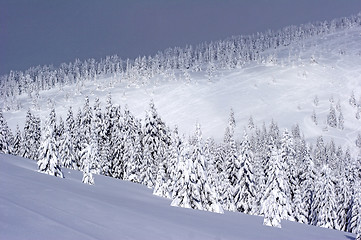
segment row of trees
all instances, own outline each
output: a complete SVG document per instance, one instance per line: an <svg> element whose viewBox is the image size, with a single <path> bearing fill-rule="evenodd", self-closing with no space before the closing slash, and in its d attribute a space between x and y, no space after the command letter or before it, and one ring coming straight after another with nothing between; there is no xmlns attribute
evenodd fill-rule
<svg viewBox="0 0 361 240"><path fill-rule="evenodd" d="M221 213L225 210L265 216L265 225L281 227L281 219L285 219L355 233L360 232L360 205L361 157L352 158L349 150L344 151L332 141L326 144L320 136L314 146L309 146L301 134L299 127L295 126L290 133L286 128L282 133L274 121L268 126L256 127L251 118L242 140L238 142L234 136L235 122L233 111L230 115L223 143L216 143L212 138L202 139L201 126L197 124L194 135L187 138L178 134L177 129L171 130L160 118L152 101L143 123L134 117L126 107L122 109L113 103L109 94L104 111L97 98L91 107L88 98L85 99L85 104L74 117L73 111L70 107L65 121L57 119L53 108L41 131L39 119L28 111L25 127L22 133L18 129L13 136L2 115L0 115L1 131L0 151L27 157L38 161L39 171L63 178L61 167L83 170L84 174L83 181L90 184L94 184L93 174L99 174L143 184L155 190L153 194L172 199L172 205Z"/></svg>
<svg viewBox="0 0 361 240"><path fill-rule="evenodd" d="M218 69L230 69L239 67L250 61L256 61L261 62L274 61L274 57L261 54L266 50L288 45L294 42L317 35L322 35L361 25L361 13L359 15L322 22L311 23L299 26L290 26L278 31L268 31L247 36L237 36L214 42L201 44L195 47L189 46L182 48L170 48L149 57L139 57L134 60L123 60L116 55L108 57L99 61L92 59L81 61L77 59L71 63L64 63L57 67L49 66L33 67L25 71L12 71L0 78L0 92L4 99L4 110L22 108L16 97L25 93L31 97L35 105L39 96L39 91L57 87L61 88L65 85L76 84L80 87L87 81L95 81L103 77L112 76L119 81L126 82L130 85L137 85L148 84L153 76L157 74L166 75L167 79L175 79L175 70L181 70L185 76L189 76L190 71L206 70L209 79L213 79L214 71Z"/></svg>

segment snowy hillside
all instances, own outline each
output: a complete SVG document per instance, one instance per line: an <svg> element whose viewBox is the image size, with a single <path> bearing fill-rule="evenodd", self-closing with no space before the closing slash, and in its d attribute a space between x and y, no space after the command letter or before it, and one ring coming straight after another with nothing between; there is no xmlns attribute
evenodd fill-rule
<svg viewBox="0 0 361 240"><path fill-rule="evenodd" d="M257 126L275 120L281 128L289 128L298 123L306 138L312 140L321 135L332 138L345 148L349 146L355 156L359 151L353 147L360 129L360 121L355 118L357 109L350 106L349 99L353 91L357 102L361 101L361 68L361 27L357 26L334 33L313 37L263 52L259 61L253 61L231 70L219 69L215 70L210 81L206 69L199 72L190 71L187 81L182 70L176 70L172 73L155 74L146 84L131 84L121 76L104 78L93 81L82 81L78 84L59 86L47 91L40 91L38 95L21 94L13 100L0 98L0 105L6 106L11 105L10 101L15 101L21 110L4 108L4 115L14 131L17 123L22 128L25 122L25 110L30 109L44 121L51 107L55 106L58 116L65 118L68 107L72 106L74 111L82 107L86 96L93 102L95 97L99 97L101 102L105 103L107 94L111 92L114 103L122 107L126 105L137 118L144 118L149 101L153 99L161 116L169 126L178 125L181 133L191 135L196 122L200 122L205 137L213 137L217 140L222 140L230 109L234 109L237 126L236 135L239 140L251 114ZM335 107L339 102L344 118L344 130L327 128L326 120L331 100ZM313 124L311 117L314 110L317 117L318 125ZM313 100L317 97L319 102L316 106Z"/></svg>
<svg viewBox="0 0 361 240"><path fill-rule="evenodd" d="M349 240L354 238L353 234L286 221L282 221L283 229L262 226L263 218L244 214L227 212L223 214L218 214L174 207L170 207L170 201L153 195L151 190L144 186L112 178L95 175L96 184L92 186L81 183L81 172L64 169L65 180L37 172L37 167L34 161L18 157L0 154L0 239L198 239L209 239L268 240L275 239L336 240Z"/></svg>
<svg viewBox="0 0 361 240"><path fill-rule="evenodd" d="M91 59L53 66L34 67L22 72L12 72L0 77L0 153L8 153L25 158L0 155L2 217L2 234L9 234L11 238L33 237L44 228L42 223L72 237L106 238L153 239L210 239L290 239L353 239L349 232L361 234L361 15L298 26L290 26L280 30L235 37L216 42L165 50L153 56L123 60L115 55L98 61ZM23 221L21 231L13 222ZM54 234L53 230L47 230L45 234ZM328 230L321 228L337 229L344 232ZM282 229L263 227L267 225Z"/></svg>

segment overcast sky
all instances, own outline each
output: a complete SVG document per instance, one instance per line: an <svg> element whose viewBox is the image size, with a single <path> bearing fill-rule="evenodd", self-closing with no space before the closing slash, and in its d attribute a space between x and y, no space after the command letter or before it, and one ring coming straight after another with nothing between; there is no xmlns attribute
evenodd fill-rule
<svg viewBox="0 0 361 240"><path fill-rule="evenodd" d="M72 61L76 58L82 59L93 58L98 59L107 55L117 54L123 58L153 54L168 47L192 45L205 41L218 40L234 35L249 34L270 29L276 30L287 25L305 23L318 20L328 20L361 12L361 0L211 0L108 0L4 0L0 0L0 74L6 73L10 70L22 70L37 65L52 64L57 65L63 62Z"/></svg>

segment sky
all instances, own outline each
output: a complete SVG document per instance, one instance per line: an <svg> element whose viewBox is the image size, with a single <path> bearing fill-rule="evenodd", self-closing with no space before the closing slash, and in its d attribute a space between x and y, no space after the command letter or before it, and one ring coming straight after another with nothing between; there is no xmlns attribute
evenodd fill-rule
<svg viewBox="0 0 361 240"><path fill-rule="evenodd" d="M235 35L246 35L271 29L276 30L285 26L305 23L320 20L330 20L334 18L356 14L361 11L361 0L235 0L102 0L0 0L0 75L5 74L12 70L24 70L32 66L52 64L56 66L63 62L69 62L77 58L81 60L92 58L99 59L108 55L116 54L123 58L134 58L138 56L152 55L169 47L193 45L206 41L220 40Z"/></svg>

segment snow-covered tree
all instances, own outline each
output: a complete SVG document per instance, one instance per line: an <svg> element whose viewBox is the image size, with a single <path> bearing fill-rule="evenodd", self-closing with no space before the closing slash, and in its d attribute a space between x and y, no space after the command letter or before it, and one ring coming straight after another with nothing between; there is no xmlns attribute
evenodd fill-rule
<svg viewBox="0 0 361 240"><path fill-rule="evenodd" d="M336 112L334 108L331 103L329 113L327 116L327 122L328 126L335 128L337 127L337 119Z"/></svg>
<svg viewBox="0 0 361 240"><path fill-rule="evenodd" d="M356 146L361 149L361 133L358 133L357 138L355 142Z"/></svg>
<svg viewBox="0 0 361 240"><path fill-rule="evenodd" d="M355 96L353 90L349 99L349 103L352 107L356 107L356 101Z"/></svg>
<svg viewBox="0 0 361 240"><path fill-rule="evenodd" d="M178 172L175 187L173 193L173 200L171 205L201 210L205 210L219 213L223 213L223 209L218 203L216 194L209 185L207 179L207 172L203 150L202 141L202 136L199 124L198 123L194 139L194 143L187 149L188 147L183 148L182 156L177 167Z"/></svg>
<svg viewBox="0 0 361 240"><path fill-rule="evenodd" d="M313 110L311 117L312 121L316 124L314 125L318 125L317 118L315 110Z"/></svg>
<svg viewBox="0 0 361 240"><path fill-rule="evenodd" d="M19 125L17 125L14 138L13 140L12 149L12 154L19 156L20 156L21 151L22 139L21 131L20 130Z"/></svg>
<svg viewBox="0 0 361 240"><path fill-rule="evenodd" d="M155 108L153 101L151 101L145 120L142 142L143 140L144 155L145 167L149 169L145 173L149 174L149 176L145 176L146 179L148 179L146 183L148 187L154 187L155 182L159 164L162 162L168 150L170 144L170 140L167 128L164 123L159 116Z"/></svg>
<svg viewBox="0 0 361 240"><path fill-rule="evenodd" d="M264 216L264 225L272 226L276 227L281 228L281 219L289 220L293 220L293 215L291 207L290 192L289 188L288 181L285 171L285 164L283 161L280 150L275 146L272 149L272 154L267 168L268 176L266 183L266 188L262 198L261 205L261 212Z"/></svg>
<svg viewBox="0 0 361 240"><path fill-rule="evenodd" d="M240 151L238 158L240 162L240 168L238 172L237 182L234 187L234 197L237 210L246 213L255 213L256 197L256 193L254 177L253 170L253 154L247 133L245 131L243 140L241 144Z"/></svg>
<svg viewBox="0 0 361 240"><path fill-rule="evenodd" d="M12 135L10 129L9 129L6 121L3 116L2 110L0 108L0 152L3 153L8 154L12 152L12 140L13 142Z"/></svg>
<svg viewBox="0 0 361 240"><path fill-rule="evenodd" d="M21 156L27 158L35 160L37 160L38 154L38 150L40 145L41 137L40 119L32 114L29 109L26 115L26 119L23 134L23 138L21 150Z"/></svg>
<svg viewBox="0 0 361 240"><path fill-rule="evenodd" d="M172 135L171 145L168 151L167 156L159 166L158 171L156 182L153 194L164 197L168 198L172 198L174 185L177 175L177 169L173 166L177 166L179 160L182 147L183 147L181 139L178 134L177 126Z"/></svg>
<svg viewBox="0 0 361 240"><path fill-rule="evenodd" d="M93 157L95 154L91 144L84 143L83 149L81 153L82 162L83 166L82 168L83 174L82 182L86 184L93 185L94 183L93 172L92 174L93 168Z"/></svg>
<svg viewBox="0 0 361 240"><path fill-rule="evenodd" d="M312 224L318 226L328 228L335 228L337 219L336 214L336 205L335 184L335 180L333 176L329 167L325 164L324 164L320 173L316 181L315 191L315 195L314 200L312 204Z"/></svg>
<svg viewBox="0 0 361 240"><path fill-rule="evenodd" d="M344 117L342 111L340 111L338 118L338 128L342 130L344 129Z"/></svg>
<svg viewBox="0 0 361 240"><path fill-rule="evenodd" d="M56 130L55 125L56 127L55 111L53 108L51 111L44 130L44 135L43 135L38 154L38 166L39 172L45 173L54 176L63 178L63 174L60 167L59 158L59 154L57 145L56 140Z"/></svg>
<svg viewBox="0 0 361 240"><path fill-rule="evenodd" d="M59 143L59 146L61 161L63 167L73 169L77 169L77 166L75 154L73 144L73 140L71 135L71 131L69 130L69 126L67 126L65 130L62 138Z"/></svg>

